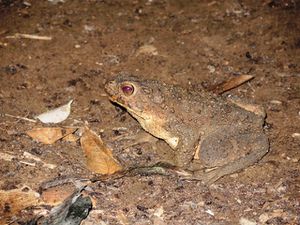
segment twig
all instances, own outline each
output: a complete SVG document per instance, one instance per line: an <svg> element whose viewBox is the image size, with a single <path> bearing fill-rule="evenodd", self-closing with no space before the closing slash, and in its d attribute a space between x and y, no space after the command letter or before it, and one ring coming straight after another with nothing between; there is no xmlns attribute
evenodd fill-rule
<svg viewBox="0 0 300 225"><path fill-rule="evenodd" d="M77 177L57 177L51 180L46 181L41 184L39 188L39 192L43 192L43 191L57 186L61 186L67 184L73 184L77 187L82 187L87 185L91 183L91 182L89 179Z"/></svg>
<svg viewBox="0 0 300 225"><path fill-rule="evenodd" d="M4 113L6 114L2 114L5 116L19 119L31 122L35 123L38 121L24 117L16 116L8 114Z"/></svg>
<svg viewBox="0 0 300 225"><path fill-rule="evenodd" d="M237 87L254 78L253 76L249 75L240 75L240 76L232 78L220 84L215 85L208 88L208 90L220 95L225 92Z"/></svg>
<svg viewBox="0 0 300 225"><path fill-rule="evenodd" d="M20 163L31 166L35 167L37 165L35 163L31 163L23 161L17 161Z"/></svg>
<svg viewBox="0 0 300 225"><path fill-rule="evenodd" d="M175 176L181 173L178 171L176 171L176 167L164 162L160 162L156 164L151 166L132 167L121 171L119 171L111 175L102 175L98 174L92 177L90 180L92 183L99 182L108 182L114 180L120 179L124 177L133 177L138 175L145 176L155 175L170 176Z"/></svg>
<svg viewBox="0 0 300 225"><path fill-rule="evenodd" d="M52 169L56 168L56 165L48 163L46 163L38 157L33 155L28 152L25 151L23 154L24 157L28 159L35 160L33 161L39 162L43 164L43 167L50 168L48 169Z"/></svg>
<svg viewBox="0 0 300 225"><path fill-rule="evenodd" d="M6 36L6 38L14 39L21 38L29 39L40 40L52 40L52 37L48 36L41 36L37 35L25 34L17 33L11 36Z"/></svg>

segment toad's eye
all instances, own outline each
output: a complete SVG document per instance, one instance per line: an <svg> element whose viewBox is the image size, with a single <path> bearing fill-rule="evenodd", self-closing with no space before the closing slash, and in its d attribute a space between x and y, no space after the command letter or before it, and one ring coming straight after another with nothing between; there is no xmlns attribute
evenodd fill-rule
<svg viewBox="0 0 300 225"><path fill-rule="evenodd" d="M134 90L134 86L130 84L126 84L121 87L121 88L123 92L126 96L129 96L133 94Z"/></svg>

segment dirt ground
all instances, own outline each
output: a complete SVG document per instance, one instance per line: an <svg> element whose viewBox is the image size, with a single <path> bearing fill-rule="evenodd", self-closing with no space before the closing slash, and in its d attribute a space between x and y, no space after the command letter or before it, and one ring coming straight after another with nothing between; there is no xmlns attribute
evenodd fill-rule
<svg viewBox="0 0 300 225"><path fill-rule="evenodd" d="M239 173L224 177L209 187L195 181L184 181L175 176L162 176L158 175L126 177L105 183L95 183L91 188L97 203L82 224L86 225L95 224L212 224L216 225L227 224L300 224L300 30L300 2L289 0L266 0L262 1L238 0L219 1L149 0L107 0L23 1L1 0L0 8L0 153L12 154L17 158L11 161L0 159L0 189L7 190L25 185L37 191L43 182L60 177L87 177L91 174L85 167L85 159L79 143L71 144L61 141L51 145L40 144L29 137L24 132L38 125L21 119L13 118L8 115L32 118L36 115L74 99L71 115L62 125L83 126L85 122L111 146L117 159L125 166L150 164L156 157L148 143L124 149L112 140L121 134L134 134L142 128L126 111L110 103L104 91L104 83L118 72L129 72L144 78L151 78L186 87L205 87L222 82L240 74L249 74L255 76L253 80L226 93L255 101L265 107L267 114L265 129L270 141L270 151L259 163ZM24 151L57 166L53 170L24 158ZM53 40L38 40L19 38L6 38L17 33L50 36ZM13 221L25 221L21 214L14 217ZM152 46L145 52L141 50L144 46Z"/></svg>

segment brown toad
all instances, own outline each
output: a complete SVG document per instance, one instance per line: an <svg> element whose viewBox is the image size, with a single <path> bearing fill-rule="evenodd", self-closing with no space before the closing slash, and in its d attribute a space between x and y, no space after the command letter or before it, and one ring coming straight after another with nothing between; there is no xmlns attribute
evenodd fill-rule
<svg viewBox="0 0 300 225"><path fill-rule="evenodd" d="M107 83L105 88L110 98L110 100L126 108L129 113L140 123L144 130L156 137L162 139L168 143L170 147L176 151L175 165L186 170L194 171L193 178L201 180L209 184L213 183L222 176L233 173L252 165L258 161L268 152L269 146L268 140L262 129L264 121L265 113L259 106L247 104L241 102L229 100L201 90L190 90L152 80L140 80L136 77L123 75L118 75L114 80Z"/></svg>

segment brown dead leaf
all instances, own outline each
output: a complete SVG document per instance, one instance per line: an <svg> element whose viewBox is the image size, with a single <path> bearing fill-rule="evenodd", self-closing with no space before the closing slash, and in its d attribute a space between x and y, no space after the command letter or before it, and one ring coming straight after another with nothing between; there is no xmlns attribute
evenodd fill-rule
<svg viewBox="0 0 300 225"><path fill-rule="evenodd" d="M32 138L42 143L47 144L52 144L66 136L76 131L76 128L71 128L51 127L37 127L39 128L34 128L31 130L26 132L26 134L30 136Z"/></svg>
<svg viewBox="0 0 300 225"><path fill-rule="evenodd" d="M41 196L44 202L50 205L57 205L61 203L66 199L73 194L76 189L76 187L72 184L69 183L59 186L52 187L48 189L43 191Z"/></svg>
<svg viewBox="0 0 300 225"><path fill-rule="evenodd" d="M79 140L79 136L76 135L72 133L67 135L61 140L69 142L77 142L75 141Z"/></svg>
<svg viewBox="0 0 300 225"><path fill-rule="evenodd" d="M7 224L6 222L10 217L15 215L25 208L38 205L42 202L38 193L32 190L27 187L24 187L20 189L6 190L0 190L0 224Z"/></svg>
<svg viewBox="0 0 300 225"><path fill-rule="evenodd" d="M237 77L235 77L233 78L220 84L215 85L209 88L209 91L211 91L217 94L221 94L227 91L237 87L246 82L254 78L253 76L249 75L241 75Z"/></svg>
<svg viewBox="0 0 300 225"><path fill-rule="evenodd" d="M88 128L86 127L82 137L81 136L80 142L86 156L86 161L88 169L96 173L105 174L112 174L122 169L122 168L115 158L113 157L112 152L101 139L101 138Z"/></svg>

